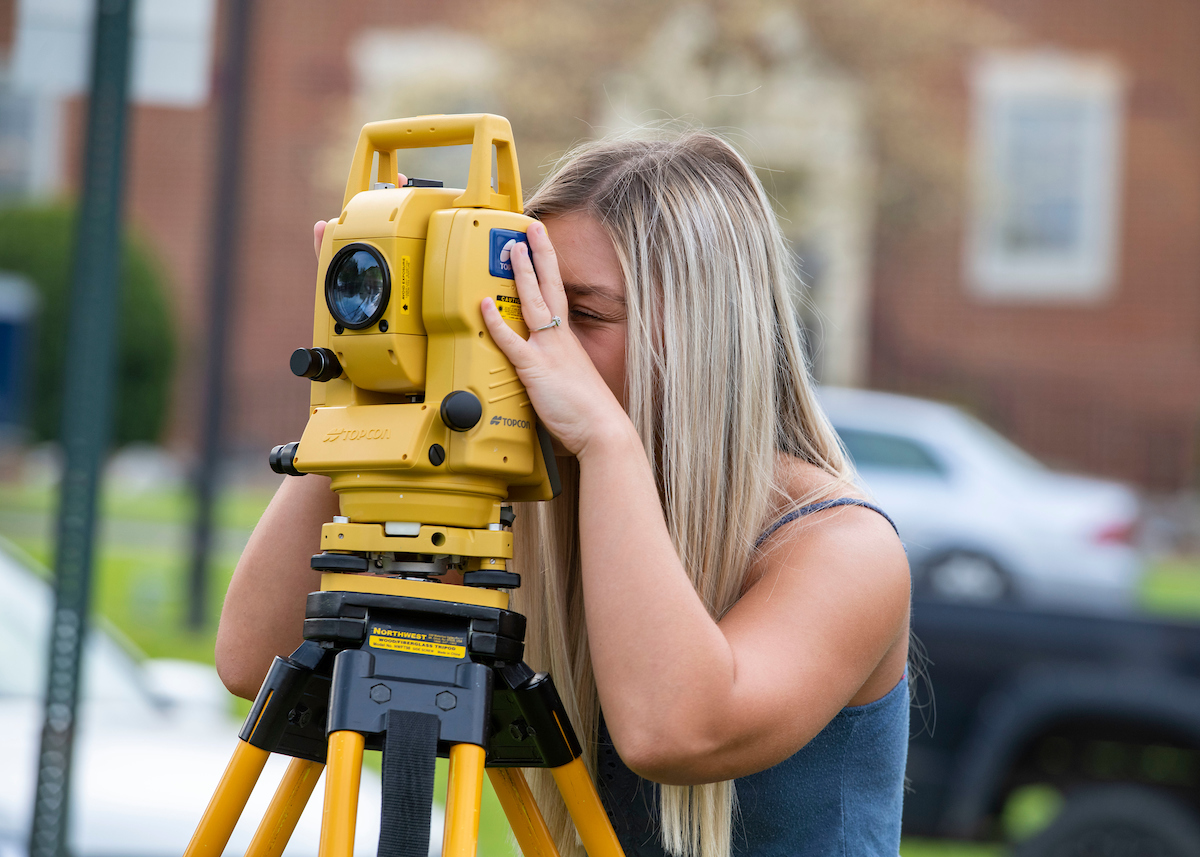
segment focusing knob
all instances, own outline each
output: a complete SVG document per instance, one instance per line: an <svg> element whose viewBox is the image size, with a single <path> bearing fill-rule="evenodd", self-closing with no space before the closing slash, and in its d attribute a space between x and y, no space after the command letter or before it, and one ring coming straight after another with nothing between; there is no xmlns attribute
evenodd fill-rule
<svg viewBox="0 0 1200 857"><path fill-rule="evenodd" d="M269 458L270 469L278 474L296 476L306 475L295 468L294 461L298 448L299 442L293 442L288 444L276 446L272 449Z"/></svg>
<svg viewBox="0 0 1200 857"><path fill-rule="evenodd" d="M520 574L499 570L481 570L465 572L462 577L463 585L473 587L514 589L519 587L521 583Z"/></svg>
<svg viewBox="0 0 1200 857"><path fill-rule="evenodd" d="M309 378L314 381L325 382L339 377L342 373L343 369L335 353L327 348L299 348L291 355L289 363L292 372L297 376Z"/></svg>
<svg viewBox="0 0 1200 857"><path fill-rule="evenodd" d="M443 422L447 427L454 431L465 432L477 425L482 416L482 408L479 400L472 392L459 390L452 392L443 399L440 408L440 415Z"/></svg>

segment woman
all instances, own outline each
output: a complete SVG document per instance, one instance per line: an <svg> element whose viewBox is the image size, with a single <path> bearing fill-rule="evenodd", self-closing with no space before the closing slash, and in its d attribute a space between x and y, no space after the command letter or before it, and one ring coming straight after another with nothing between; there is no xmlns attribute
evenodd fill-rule
<svg viewBox="0 0 1200 857"><path fill-rule="evenodd" d="M755 173L731 147L711 134L693 133L669 140L617 140L584 146L570 155L529 202L529 244L517 244L512 261L530 338L512 332L489 299L482 306L487 329L515 366L541 420L562 447L563 496L551 503L518 510L515 565L525 580L513 604L530 619L527 661L552 673L580 735L595 736L594 772L627 854L699 855L897 854L907 727L908 566L891 521L859 497L837 439L813 397L791 296L795 283L787 249ZM233 691L252 696L272 656L296 645L305 592L314 587L306 560L314 545L291 543L338 512L326 484L289 479L259 524L230 586L218 639L218 668ZM534 778L539 800L564 853L582 853L543 778ZM248 620L265 598L280 605L271 631Z"/></svg>

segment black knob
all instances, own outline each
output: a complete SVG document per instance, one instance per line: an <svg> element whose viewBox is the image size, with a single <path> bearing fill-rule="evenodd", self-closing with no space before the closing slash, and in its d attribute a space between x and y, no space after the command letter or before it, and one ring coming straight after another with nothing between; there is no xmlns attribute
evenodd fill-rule
<svg viewBox="0 0 1200 857"><path fill-rule="evenodd" d="M497 588L514 589L519 587L521 583L520 574L499 570L482 570L468 571L463 574L463 585L474 587Z"/></svg>
<svg viewBox="0 0 1200 857"><path fill-rule="evenodd" d="M443 399L440 408L440 415L443 422L447 427L454 431L465 432L477 425L482 416L482 408L479 399L472 393L460 390L452 392Z"/></svg>
<svg viewBox="0 0 1200 857"><path fill-rule="evenodd" d="M500 512L500 524L503 526L511 527L516 519L515 510L510 506L502 506Z"/></svg>
<svg viewBox="0 0 1200 857"><path fill-rule="evenodd" d="M295 468L294 461L298 448L299 442L293 442L288 444L275 446L268 457L271 470L278 474L294 476L301 476L306 475Z"/></svg>
<svg viewBox="0 0 1200 857"><path fill-rule="evenodd" d="M440 466L445 460L445 450L441 445L434 443L429 449L429 461L435 466Z"/></svg>
<svg viewBox="0 0 1200 857"><path fill-rule="evenodd" d="M343 371L342 367L335 353L327 348L298 348L291 356L289 363L292 372L299 377L305 377L318 382L325 382L339 377Z"/></svg>

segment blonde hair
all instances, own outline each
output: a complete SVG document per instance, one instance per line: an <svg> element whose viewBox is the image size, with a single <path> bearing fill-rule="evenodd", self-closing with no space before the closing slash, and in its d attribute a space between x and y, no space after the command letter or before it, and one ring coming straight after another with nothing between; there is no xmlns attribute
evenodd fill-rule
<svg viewBox="0 0 1200 857"><path fill-rule="evenodd" d="M779 454L800 458L847 482L851 473L836 436L815 401L794 302L799 283L789 249L754 170L729 144L711 133L695 131L667 138L619 138L586 144L569 153L528 202L526 213L540 219L580 212L591 216L612 239L627 283L626 397L628 414L640 435L655 476L670 537L708 614L718 621L739 598L756 543L772 509L805 503L809 497L789 497L779 466ZM574 459L559 459L564 491L555 501L518 510L515 565L524 577L513 604L529 618L527 659L535 668L550 670L583 745L594 778L599 712L583 606L577 517L579 469ZM668 853L698 857L728 857L736 798L732 781L693 786L660 786L661 838ZM531 784L563 855L583 854L550 778L531 771Z"/></svg>

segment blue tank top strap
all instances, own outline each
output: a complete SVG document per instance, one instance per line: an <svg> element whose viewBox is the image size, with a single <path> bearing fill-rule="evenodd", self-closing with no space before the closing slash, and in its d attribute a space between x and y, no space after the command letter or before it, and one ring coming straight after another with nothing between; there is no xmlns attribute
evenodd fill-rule
<svg viewBox="0 0 1200 857"><path fill-rule="evenodd" d="M895 531L899 534L897 526L887 513L877 506L867 501L855 498L843 497L814 503L792 511L775 522L762 533L755 542L755 548L760 547L763 542L779 528L804 516L831 508L843 506L859 506L872 510L885 518Z"/></svg>

